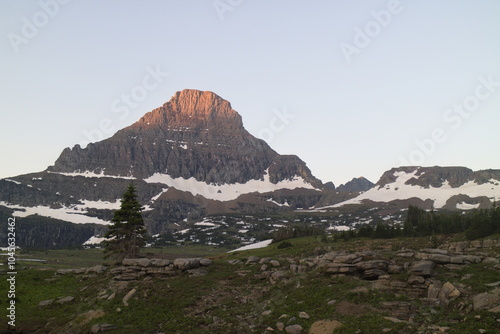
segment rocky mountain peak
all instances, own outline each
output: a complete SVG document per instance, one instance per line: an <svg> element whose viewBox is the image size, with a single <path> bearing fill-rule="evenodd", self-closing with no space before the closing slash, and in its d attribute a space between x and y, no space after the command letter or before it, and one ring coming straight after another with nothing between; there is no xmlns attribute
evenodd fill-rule
<svg viewBox="0 0 500 334"><path fill-rule="evenodd" d="M220 128L243 128L241 117L232 107L230 103L211 91L202 91L190 89L186 89L181 91L176 92L171 99L162 106L146 114L134 125L141 127L155 125L160 125L170 127L198 127L211 128L215 127Z"/></svg>

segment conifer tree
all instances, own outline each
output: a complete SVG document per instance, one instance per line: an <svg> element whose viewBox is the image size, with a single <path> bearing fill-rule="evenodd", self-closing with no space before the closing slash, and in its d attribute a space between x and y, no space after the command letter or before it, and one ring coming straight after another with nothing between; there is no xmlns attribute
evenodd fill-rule
<svg viewBox="0 0 500 334"><path fill-rule="evenodd" d="M105 236L110 240L105 241L105 248L106 258L114 254L120 261L124 258L134 258L138 257L140 249L145 245L145 237L146 231L142 215L142 208L137 199L136 191L133 184L130 183L121 201L121 207L115 213L108 231Z"/></svg>

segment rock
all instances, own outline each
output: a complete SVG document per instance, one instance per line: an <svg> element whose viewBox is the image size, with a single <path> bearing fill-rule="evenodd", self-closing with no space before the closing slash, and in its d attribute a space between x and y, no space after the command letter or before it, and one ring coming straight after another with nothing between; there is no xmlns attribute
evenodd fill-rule
<svg viewBox="0 0 500 334"><path fill-rule="evenodd" d="M428 290L428 298L430 299L434 299L438 298L439 293L441 290L443 285L442 284L440 281L435 280L429 285Z"/></svg>
<svg viewBox="0 0 500 334"><path fill-rule="evenodd" d="M213 262L209 259L207 259L203 258L205 259L200 259L199 262L200 265L203 266L210 266L212 263Z"/></svg>
<svg viewBox="0 0 500 334"><path fill-rule="evenodd" d="M63 304L71 302L76 299L74 298L76 297L71 296L67 296L67 297L60 298L55 301L56 303Z"/></svg>
<svg viewBox="0 0 500 334"><path fill-rule="evenodd" d="M368 280L375 280L379 278L381 276L383 276L387 274L384 270L378 269L369 269L363 272L363 279Z"/></svg>
<svg viewBox="0 0 500 334"><path fill-rule="evenodd" d="M185 271L185 270L194 269L198 268L200 265L200 261L199 259L191 258L178 258L173 261L173 264L175 268Z"/></svg>
<svg viewBox="0 0 500 334"><path fill-rule="evenodd" d="M129 305L128 302L131 297L137 292L137 289L135 288L131 290L127 293L126 297L125 295L122 301L124 305L124 306L128 306Z"/></svg>
<svg viewBox="0 0 500 334"><path fill-rule="evenodd" d="M497 306L492 308L488 310L489 312L496 313L500 313L500 305Z"/></svg>
<svg viewBox="0 0 500 334"><path fill-rule="evenodd" d="M451 257L447 255L439 254L430 254L427 259L439 264L446 264L451 262Z"/></svg>
<svg viewBox="0 0 500 334"><path fill-rule="evenodd" d="M268 316L273 312L271 310L267 310L263 312L260 314L263 316Z"/></svg>
<svg viewBox="0 0 500 334"><path fill-rule="evenodd" d="M423 284L425 283L425 279L421 276L410 276L408 279L408 283L411 284Z"/></svg>
<svg viewBox="0 0 500 334"><path fill-rule="evenodd" d="M399 274L403 272L403 270L404 270L402 266L393 264L389 264L387 268L387 273L392 274Z"/></svg>
<svg viewBox="0 0 500 334"><path fill-rule="evenodd" d="M328 301L327 305L333 305L338 301L336 300L332 300Z"/></svg>
<svg viewBox="0 0 500 334"><path fill-rule="evenodd" d="M406 321L398 319L399 318L391 317L385 317L383 318L394 323L405 323Z"/></svg>
<svg viewBox="0 0 500 334"><path fill-rule="evenodd" d="M245 263L250 264L257 263L260 259L259 257L255 256L250 256L247 260L247 262Z"/></svg>
<svg viewBox="0 0 500 334"><path fill-rule="evenodd" d="M303 328L299 325L295 324L296 325L290 325L286 327L285 328L285 332L288 334L301 334L303 332Z"/></svg>
<svg viewBox="0 0 500 334"><path fill-rule="evenodd" d="M280 281L284 280L288 278L287 274L283 271L276 271L272 273L270 279L271 284L276 284Z"/></svg>
<svg viewBox="0 0 500 334"><path fill-rule="evenodd" d="M122 260L122 265L127 266L133 266L137 265L140 259L135 258L126 258Z"/></svg>
<svg viewBox="0 0 500 334"><path fill-rule="evenodd" d="M311 317L305 312L300 312L299 314L299 318L308 319Z"/></svg>
<svg viewBox="0 0 500 334"><path fill-rule="evenodd" d="M280 262L276 260L272 260L268 262L274 267L278 267L280 266Z"/></svg>
<svg viewBox="0 0 500 334"><path fill-rule="evenodd" d="M285 326L283 322L277 322L276 325L277 329L282 332L284 330Z"/></svg>
<svg viewBox="0 0 500 334"><path fill-rule="evenodd" d="M481 261L481 257L473 255L463 255L464 261L464 262L473 263L480 263Z"/></svg>
<svg viewBox="0 0 500 334"><path fill-rule="evenodd" d="M200 268L196 268L198 269L192 269L186 270L186 274L187 273L192 276L205 276L209 273L208 272L206 269Z"/></svg>
<svg viewBox="0 0 500 334"><path fill-rule="evenodd" d="M116 297L116 293L113 292L107 299L108 300L112 300Z"/></svg>
<svg viewBox="0 0 500 334"><path fill-rule="evenodd" d="M85 274L92 273L100 274L106 271L107 269L107 267L102 265L95 265L97 266L90 267L85 270Z"/></svg>
<svg viewBox="0 0 500 334"><path fill-rule="evenodd" d="M489 264L496 264L500 263L500 260L496 258L491 257L487 257L483 259L482 263Z"/></svg>
<svg viewBox="0 0 500 334"><path fill-rule="evenodd" d="M339 263L343 263L352 264L355 260L359 258L359 256L355 254L349 254L345 255L337 255L339 256L335 257L334 262Z"/></svg>
<svg viewBox="0 0 500 334"><path fill-rule="evenodd" d="M262 264L260 269L261 271L265 271L270 267L266 264Z"/></svg>
<svg viewBox="0 0 500 334"><path fill-rule="evenodd" d="M341 327L342 323L338 321L334 320L333 321L327 320L319 320L321 321L317 321L312 324L310 329L309 334L333 334L336 329Z"/></svg>
<svg viewBox="0 0 500 334"><path fill-rule="evenodd" d="M473 297L472 299L474 310L474 311L478 311L483 309L492 307L499 302L500 302L500 297L490 293L482 293Z"/></svg>
<svg viewBox="0 0 500 334"><path fill-rule="evenodd" d="M440 249L432 248L434 249L422 249L419 251L426 253L437 254L441 254L445 255L448 254L448 250Z"/></svg>
<svg viewBox="0 0 500 334"><path fill-rule="evenodd" d="M44 300L40 302L39 302L38 306L41 307L47 306L52 304L54 301L54 299L50 299L48 300Z"/></svg>
<svg viewBox="0 0 500 334"><path fill-rule="evenodd" d="M424 261L419 261L414 263L409 269L408 272L410 275L426 277L430 277L431 276L433 272L433 268L435 267L435 263L432 261L426 260L422 260Z"/></svg>
<svg viewBox="0 0 500 334"><path fill-rule="evenodd" d="M259 261L259 264L264 264L269 262L270 260L271 262L271 258L269 257L264 257L263 259L262 257Z"/></svg>
<svg viewBox="0 0 500 334"><path fill-rule="evenodd" d="M228 262L229 264L234 265L241 263L242 262L238 259L231 259L233 260L228 260Z"/></svg>
<svg viewBox="0 0 500 334"><path fill-rule="evenodd" d="M95 334L107 331L112 330L117 328L117 326L112 324L94 324L91 328L90 333Z"/></svg>
<svg viewBox="0 0 500 334"><path fill-rule="evenodd" d="M356 270L356 265L342 263L338 263L334 262L335 263L329 263L327 267L326 268L326 272L330 274L343 274L354 273Z"/></svg>
<svg viewBox="0 0 500 334"><path fill-rule="evenodd" d="M151 265L151 260L147 258L142 258L138 260L137 265L143 267L147 267Z"/></svg>

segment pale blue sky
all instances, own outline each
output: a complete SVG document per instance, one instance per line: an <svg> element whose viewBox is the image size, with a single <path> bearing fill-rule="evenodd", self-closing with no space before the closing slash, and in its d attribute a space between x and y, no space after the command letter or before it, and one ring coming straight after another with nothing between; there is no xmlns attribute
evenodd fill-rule
<svg viewBox="0 0 500 334"><path fill-rule="evenodd" d="M500 19L500 0L387 1L308 1L236 0L180 1L23 0L0 2L0 110L1 114L0 133L0 178L43 170L54 162L63 149L88 140L85 133L102 134L108 138L115 131L133 123L145 113L169 100L176 91L188 88L213 91L229 101L242 116L246 130L269 141L272 148L282 154L297 154L321 180L341 184L361 174L375 183L384 171L407 162L422 165L462 165L473 169L500 168ZM122 96L135 94L135 98L128 107ZM154 71L160 72L156 81L147 76ZM294 116L278 118L277 113ZM453 107L463 105L461 113Z"/></svg>

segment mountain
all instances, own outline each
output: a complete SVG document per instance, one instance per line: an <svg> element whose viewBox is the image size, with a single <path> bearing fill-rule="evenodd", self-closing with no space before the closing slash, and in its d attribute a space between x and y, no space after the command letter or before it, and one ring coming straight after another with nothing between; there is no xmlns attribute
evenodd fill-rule
<svg viewBox="0 0 500 334"><path fill-rule="evenodd" d="M323 187L322 182L313 176L306 164L298 156L278 154L264 141L253 136L243 127L242 118L232 107L230 103L212 92L193 90L184 90L174 94L172 98L162 106L147 113L137 122L119 131L110 138L91 144L84 148L78 145L64 149L55 163L44 171L0 180L0 205L13 211L13 215L20 218L35 215L77 224L108 224L126 186L131 182L136 185L141 203L145 206L145 220L149 233L154 234L183 229L188 219L198 219L209 213L232 212L271 211L313 206L319 198Z"/></svg>
<svg viewBox="0 0 500 334"><path fill-rule="evenodd" d="M417 205L429 209L468 210L476 208L489 208L492 203L500 198L500 170L486 170L476 171L463 167L425 167L411 166L394 168L385 172L373 188L353 198L322 208L337 208L349 205L379 206L385 204L390 204L393 209L407 208L409 204Z"/></svg>
<svg viewBox="0 0 500 334"><path fill-rule="evenodd" d="M374 183L363 177L357 177L359 178L354 178L350 181L345 184L338 186L337 191L352 192L362 192L366 191L370 189L374 186Z"/></svg>

